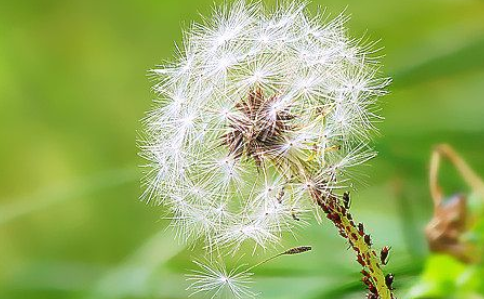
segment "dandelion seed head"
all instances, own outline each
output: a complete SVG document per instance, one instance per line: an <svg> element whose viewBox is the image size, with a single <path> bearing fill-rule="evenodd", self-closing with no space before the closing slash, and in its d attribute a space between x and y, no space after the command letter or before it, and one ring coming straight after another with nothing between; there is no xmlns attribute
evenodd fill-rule
<svg viewBox="0 0 484 299"><path fill-rule="evenodd" d="M142 144L142 155L148 160L145 198L166 206L173 213L173 226L177 228L178 237L185 240L203 238L209 247L227 247L237 250L244 242L252 242L254 246L263 248L280 242L282 233L297 228L299 216L310 210L311 201L307 191L317 184L329 190L340 187L350 178L348 169L365 162L375 155L369 146L377 119L375 99L384 94L388 80L378 78L378 64L371 54L369 47L348 36L345 26L348 17L341 15L330 20L322 14L310 15L305 4L292 1L271 10L259 3L251 4L244 1L237 2L217 8L211 18L206 18L202 24L193 24L184 35L184 42L177 50L177 59L153 70L156 83L153 89L159 97L155 107L145 120L146 141ZM315 176L294 181L293 176L301 165L311 165ZM229 276L218 275L212 282L215 286L229 285Z"/></svg>

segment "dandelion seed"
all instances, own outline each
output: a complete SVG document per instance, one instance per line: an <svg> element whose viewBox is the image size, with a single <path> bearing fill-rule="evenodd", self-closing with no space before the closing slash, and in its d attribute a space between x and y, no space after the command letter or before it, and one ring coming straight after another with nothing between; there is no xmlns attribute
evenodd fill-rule
<svg viewBox="0 0 484 299"><path fill-rule="evenodd" d="M252 282L252 274L246 270L242 270L242 265L229 271L228 271L225 266L219 262L214 262L204 263L196 261L194 262L199 268L199 270L194 270L192 274L187 275L187 279L192 283L188 288L188 290L192 291L192 295L202 292L210 295L210 298L235 298L237 299L254 298L256 294L251 291L250 286Z"/></svg>

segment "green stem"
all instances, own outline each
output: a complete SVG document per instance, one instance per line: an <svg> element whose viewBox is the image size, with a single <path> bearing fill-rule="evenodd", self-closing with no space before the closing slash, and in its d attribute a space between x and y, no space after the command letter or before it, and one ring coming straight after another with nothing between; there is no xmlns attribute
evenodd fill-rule
<svg viewBox="0 0 484 299"><path fill-rule="evenodd" d="M368 296L369 299L394 299L391 286L393 278L393 274L385 275L382 269L382 264L386 262L384 257L378 254L372 247L372 243L370 235L365 232L361 223L357 226L348 210L349 206L333 195L326 196L324 193L314 188L310 190L311 196L324 212L329 220L331 220L338 230L341 236L347 239L352 248L356 253L358 263L362 266L363 282L367 285L370 292ZM349 199L349 194L344 195ZM388 248L386 247L386 251L388 254Z"/></svg>

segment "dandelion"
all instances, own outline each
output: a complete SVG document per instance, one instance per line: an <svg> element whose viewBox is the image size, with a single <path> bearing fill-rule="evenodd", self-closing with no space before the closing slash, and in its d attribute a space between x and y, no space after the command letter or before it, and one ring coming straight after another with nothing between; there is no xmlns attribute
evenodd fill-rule
<svg viewBox="0 0 484 299"><path fill-rule="evenodd" d="M183 46L178 47L177 59L153 70L156 83L154 90L161 98L145 120L146 141L142 145L142 155L149 161L145 197L167 207L173 214L173 224L182 240L204 239L208 251L227 249L235 253L244 243L252 243L256 249L279 245L284 232L292 232L306 222L308 211L320 208L355 248L364 246L363 238L351 238L351 226L356 227L345 209L339 209L340 198L335 193L336 189L346 188L351 168L365 162L375 156L370 144L375 122L380 119L377 114L376 99L385 93L384 88L390 80L378 77L379 66L368 45L349 37L344 26L347 17L340 15L329 21L322 13L312 16L306 11L306 4L292 1L271 10L259 3L251 4L244 1L236 1L217 10L201 24L192 24L185 34ZM216 284L217 277L237 277L233 274L212 269L199 264L214 281L200 289L195 282L192 289L217 291L226 286L230 289L230 280ZM378 289L386 287L373 279L372 284ZM247 295L242 287L234 296ZM376 266L368 259L363 266Z"/></svg>

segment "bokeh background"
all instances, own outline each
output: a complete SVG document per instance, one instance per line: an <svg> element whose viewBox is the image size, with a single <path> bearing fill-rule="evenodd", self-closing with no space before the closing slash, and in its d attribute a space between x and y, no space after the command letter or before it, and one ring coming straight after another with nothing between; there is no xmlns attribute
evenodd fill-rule
<svg viewBox="0 0 484 299"><path fill-rule="evenodd" d="M191 256L199 254L174 241L167 221L160 218L162 208L148 206L139 200L142 159L137 156L136 140L141 127L139 120L150 107L153 97L147 70L173 55L174 42L181 42L181 29L192 21L200 21L200 14L210 15L213 0L85 0L81 1L27 0L16 1L0 0L0 299L49 298L188 298L184 274L192 267ZM403 294L420 273L427 251L422 228L431 217L432 209L427 180L430 153L435 143L446 142L452 144L479 173L484 173L484 0L417 0L399 1L377 0L314 0L310 7L315 10L319 4L335 14L345 10L352 15L349 25L352 36L367 34L384 48L384 73L394 79L389 95L382 99L382 113L387 120L378 125L382 134L375 141L379 156L363 169L369 175L354 193L353 211L373 233L376 246L391 245L394 251L388 270L397 274L399 293ZM257 268L254 287L263 293L262 298L315 298L363 297L358 265L343 240L337 237L332 226L324 220L322 225L314 224L300 232L297 240L288 240L286 245L313 245L313 252L298 256L282 258ZM442 179L449 193L466 190L464 185L450 169ZM259 261L269 253L248 257L249 261Z"/></svg>

